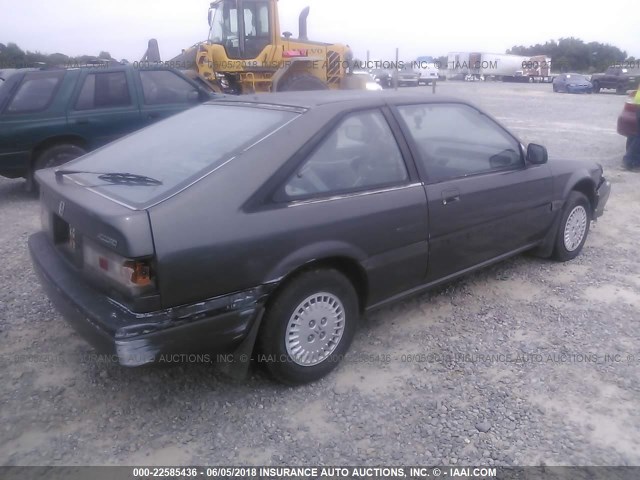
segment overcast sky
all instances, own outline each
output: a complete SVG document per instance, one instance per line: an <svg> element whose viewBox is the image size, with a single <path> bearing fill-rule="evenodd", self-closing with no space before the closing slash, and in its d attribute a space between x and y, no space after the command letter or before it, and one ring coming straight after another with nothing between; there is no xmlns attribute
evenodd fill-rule
<svg viewBox="0 0 640 480"><path fill-rule="evenodd" d="M358 0L279 0L282 30L298 33L297 15L307 5L312 6L309 21L309 37L313 40L345 43L350 45L358 58L364 59L369 49L372 59L391 60L395 55L395 47L400 47L401 59L411 59L421 55L443 55L450 51L482 51L502 53L513 45L528 45L569 36L616 45L636 57L640 57L639 0L620 0L597 5L586 1L568 0L538 0L534 2L505 2L497 0L456 0L452 1L400 0L381 2ZM97 54L102 50L109 51L117 59L139 60L144 53L148 38L158 38L163 60L171 58L187 47L205 39L208 33L207 14L209 0L0 0L0 43L14 42L24 49L71 55Z"/></svg>

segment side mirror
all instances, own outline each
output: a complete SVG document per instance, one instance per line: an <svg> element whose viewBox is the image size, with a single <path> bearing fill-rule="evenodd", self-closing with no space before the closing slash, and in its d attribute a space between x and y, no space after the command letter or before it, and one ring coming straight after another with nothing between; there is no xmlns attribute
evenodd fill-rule
<svg viewBox="0 0 640 480"><path fill-rule="evenodd" d="M527 162L534 165L540 165L548 163L548 152L546 147L540 145L534 144L529 144L527 151Z"/></svg>

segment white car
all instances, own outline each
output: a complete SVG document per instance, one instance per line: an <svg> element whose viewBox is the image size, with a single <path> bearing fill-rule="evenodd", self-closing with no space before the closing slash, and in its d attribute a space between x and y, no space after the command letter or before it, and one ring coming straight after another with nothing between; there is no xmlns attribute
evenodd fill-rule
<svg viewBox="0 0 640 480"><path fill-rule="evenodd" d="M366 82L365 86L366 90L373 91L379 91L384 90L382 86L376 82L375 78L367 71L356 71L352 74L366 77Z"/></svg>
<svg viewBox="0 0 640 480"><path fill-rule="evenodd" d="M438 80L439 76L439 68L433 63L419 62L417 65L416 70L421 73L419 83L423 85L429 85Z"/></svg>

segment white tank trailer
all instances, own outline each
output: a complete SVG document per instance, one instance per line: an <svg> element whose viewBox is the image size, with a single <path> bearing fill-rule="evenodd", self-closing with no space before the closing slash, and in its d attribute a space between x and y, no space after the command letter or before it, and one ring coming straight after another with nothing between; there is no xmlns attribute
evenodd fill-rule
<svg viewBox="0 0 640 480"><path fill-rule="evenodd" d="M551 59L544 56L525 56L477 52L452 52L448 54L447 78L454 79L479 79L488 80L530 82L547 82L552 81L551 70Z"/></svg>

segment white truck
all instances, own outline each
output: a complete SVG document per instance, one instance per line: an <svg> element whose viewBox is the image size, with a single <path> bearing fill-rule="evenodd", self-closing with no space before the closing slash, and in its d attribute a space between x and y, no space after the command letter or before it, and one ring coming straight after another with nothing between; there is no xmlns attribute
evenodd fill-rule
<svg viewBox="0 0 640 480"><path fill-rule="evenodd" d="M439 67L433 57L427 56L423 56L417 58L414 63L416 72L417 71L421 74L419 84L428 85L438 81L440 73Z"/></svg>
<svg viewBox="0 0 640 480"><path fill-rule="evenodd" d="M505 81L522 81L526 82L541 81L551 81L551 59L544 56L525 56L476 52L451 52L448 56L448 77L469 80L487 80L491 79Z"/></svg>

